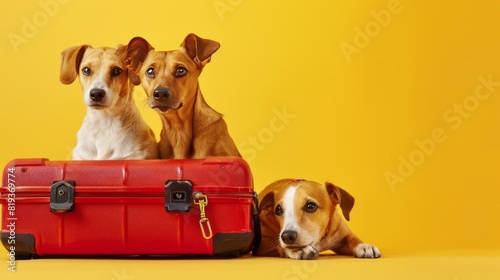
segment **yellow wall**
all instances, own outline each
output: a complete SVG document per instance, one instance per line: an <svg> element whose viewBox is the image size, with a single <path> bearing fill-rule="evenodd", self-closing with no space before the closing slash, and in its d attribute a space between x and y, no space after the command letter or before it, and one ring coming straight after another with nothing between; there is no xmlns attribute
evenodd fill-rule
<svg viewBox="0 0 500 280"><path fill-rule="evenodd" d="M0 165L4 166L10 159L24 157L45 157L55 160L67 160L76 141L76 133L85 114L79 83L68 86L59 82L60 51L74 45L112 46L128 42L133 36L142 36L158 49L176 49L189 32L219 41L222 46L206 67L200 81L203 93L211 106L224 114L231 134L251 166L258 192L274 180L286 177L305 178L318 181L329 180L348 190L358 199L349 224L360 237L379 246L384 253L407 253L432 250L500 248L500 109L500 17L500 5L494 1L435 1L413 0L329 1L247 1L243 0L119 1L35 0L32 1L1 1L0 52L2 58L0 104ZM158 135L160 128L158 116L144 104L145 94L137 87L136 99L146 120Z"/></svg>

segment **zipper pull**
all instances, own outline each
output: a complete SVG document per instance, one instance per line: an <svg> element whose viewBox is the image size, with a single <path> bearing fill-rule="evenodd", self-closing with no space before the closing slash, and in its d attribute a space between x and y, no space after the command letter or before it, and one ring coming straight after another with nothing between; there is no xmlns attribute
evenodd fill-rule
<svg viewBox="0 0 500 280"><path fill-rule="evenodd" d="M208 204L208 197L200 192L195 192L194 194L193 192L194 203L198 205L199 205L200 211L200 218L199 223L202 234L205 239L209 239L213 236L212 231L209 219L206 217L205 208Z"/></svg>

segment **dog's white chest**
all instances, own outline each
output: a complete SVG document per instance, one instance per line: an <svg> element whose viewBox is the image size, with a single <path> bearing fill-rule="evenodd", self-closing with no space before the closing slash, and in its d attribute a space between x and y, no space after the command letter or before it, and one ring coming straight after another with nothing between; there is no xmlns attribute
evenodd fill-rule
<svg viewBox="0 0 500 280"><path fill-rule="evenodd" d="M90 115L89 113L86 117L77 135L78 139L78 143L73 152L73 159L80 159L105 160L128 158L137 148L134 144L133 137L127 133L128 129L123 127L119 119L113 118L109 118L104 114L100 114Z"/></svg>

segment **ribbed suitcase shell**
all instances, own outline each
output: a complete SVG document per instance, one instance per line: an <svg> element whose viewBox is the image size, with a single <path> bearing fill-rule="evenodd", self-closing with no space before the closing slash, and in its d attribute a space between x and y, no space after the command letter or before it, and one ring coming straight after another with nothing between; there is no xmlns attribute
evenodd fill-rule
<svg viewBox="0 0 500 280"><path fill-rule="evenodd" d="M254 238L252 216L255 206L252 177L249 167L245 161L237 157L213 157L201 160L139 160L117 161L50 161L46 159L19 159L11 161L4 169L1 195L2 211L2 242L9 252L14 250L17 259L35 256L62 255L211 255L234 256L247 253L251 250ZM201 225L209 233L207 221L201 223L200 207L192 199L189 212L165 210L167 181L191 181L193 193L201 193L207 196L208 203L205 210L213 235L208 239L203 236ZM52 212L50 204L51 186L56 181L74 181L74 203L72 212Z"/></svg>

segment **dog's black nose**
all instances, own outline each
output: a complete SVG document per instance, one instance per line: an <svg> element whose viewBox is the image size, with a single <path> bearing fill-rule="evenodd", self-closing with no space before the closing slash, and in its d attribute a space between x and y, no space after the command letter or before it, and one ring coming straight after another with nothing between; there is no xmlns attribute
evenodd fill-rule
<svg viewBox="0 0 500 280"><path fill-rule="evenodd" d="M90 90L90 99L95 102L99 102L100 101L104 98L105 94L105 91L102 89L95 88Z"/></svg>
<svg viewBox="0 0 500 280"><path fill-rule="evenodd" d="M156 88L153 93L153 95L154 99L161 102L162 101L165 99L167 99L170 97L170 93L169 89L165 88Z"/></svg>
<svg viewBox="0 0 500 280"><path fill-rule="evenodd" d="M281 238L284 243L289 245L294 243L297 239L297 232L292 230L286 230L281 234Z"/></svg>

